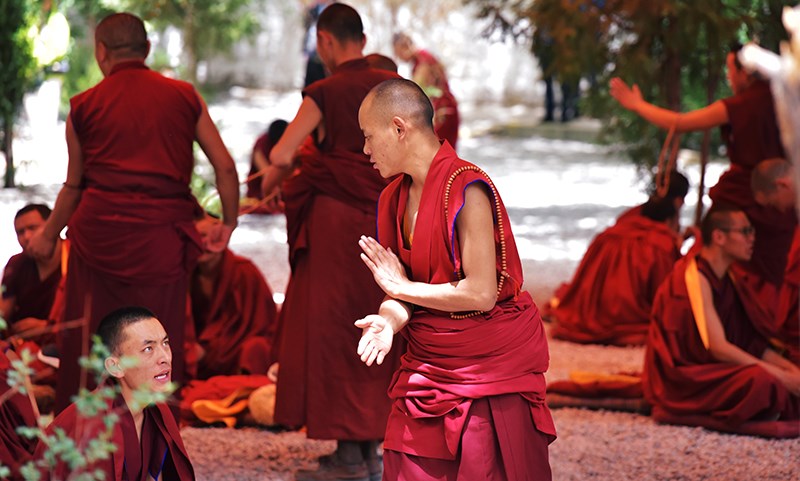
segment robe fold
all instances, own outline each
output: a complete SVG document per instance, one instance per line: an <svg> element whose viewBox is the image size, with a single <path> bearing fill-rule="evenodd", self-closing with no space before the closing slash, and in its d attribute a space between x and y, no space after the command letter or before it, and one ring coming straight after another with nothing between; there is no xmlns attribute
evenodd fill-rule
<svg viewBox="0 0 800 481"><path fill-rule="evenodd" d="M741 208L747 215L756 230L756 235L753 254L750 261L742 264L746 271L754 275L748 277L748 281L759 296L763 305L774 312L777 292L781 284L788 254L797 221L795 210L781 212L773 207L760 206L755 201L750 186L751 170L762 160L785 156L775 113L773 99L768 82L757 81L740 93L722 100L727 110L729 122L721 128L731 166L708 192L712 202L731 205Z"/></svg>
<svg viewBox="0 0 800 481"><path fill-rule="evenodd" d="M62 429L68 437L74 440L79 449L86 449L89 442L106 431L103 418L107 413L114 412L119 414L120 418L113 428L110 442L116 446L116 450L110 454L108 459L99 460L87 468L88 473L97 470L103 472L107 481L132 481L131 473L141 473L137 481L146 479L147 472L154 474L161 468L159 480L170 481L193 481L195 476L188 454L181 437L179 428L169 407L162 404L153 405L146 408L141 434L141 440L137 439L132 417L124 402L120 397L108 402L98 415L90 418L83 417L74 403L55 418L45 431L51 436L56 428ZM72 474L68 464L59 460L52 471L41 470L42 481L53 479L65 479ZM36 448L35 459L41 459L46 448L41 442Z"/></svg>
<svg viewBox="0 0 800 481"><path fill-rule="evenodd" d="M528 293L521 291L522 269L505 209L489 178L473 165L458 158L450 145L445 141L434 159L425 181L410 250L403 243L402 227L410 186L409 176L398 177L384 190L379 203L378 233L381 244L399 255L412 281L436 284L457 281L462 273L460 247L455 229L457 217L464 203L464 192L471 183L478 182L489 188L494 206L496 259L499 286L497 303L490 311L482 313L446 313L418 306L401 334L409 343L389 392L393 402L384 444L386 452L398 452L401 459L414 459L416 464L436 464L436 460L457 461L463 473L471 451L492 440L500 440L498 456L491 464L500 472L505 471L510 479L525 479L510 473L550 469L546 465L511 466L513 449L532 444L544 447L555 438L555 428L545 401L545 378L549 357L545 333L538 310ZM492 419L492 435L470 433L471 418L481 412ZM393 479L405 471L392 460L386 464L385 479ZM504 412L510 419L502 420Z"/></svg>
<svg viewBox="0 0 800 481"><path fill-rule="evenodd" d="M706 278L711 286L714 305L729 341L759 359L768 345L770 321L746 284L734 279L730 273L719 280L704 259L698 256L685 258L678 262L669 278L662 284L655 298L643 372L643 389L647 400L653 406L652 415L657 421L680 424L697 425L724 431L775 436L800 435L799 402L776 378L757 365L741 365L716 360L703 344L692 310L685 278L686 267L696 258L698 272Z"/></svg>
<svg viewBox="0 0 800 481"><path fill-rule="evenodd" d="M630 215L610 227L596 237L589 246L571 282L559 299L551 315L557 320L552 332L555 338L576 342L619 345L644 344L646 340L652 303L657 289L671 271L674 264L680 257L675 233L666 224L638 215Z"/></svg>
<svg viewBox="0 0 800 481"><path fill-rule="evenodd" d="M164 325L173 349L173 382L181 383L184 378L184 335L189 274L201 252L201 241L193 222L200 209L189 188L194 161L192 148L202 105L191 84L167 78L150 70L140 60L117 64L102 82L72 99L70 116L81 146L84 168L82 197L68 224L68 236L71 242L64 311L64 320L88 319L85 327L60 331L58 341L61 364L56 400L56 412L64 409L78 390L80 376L77 361L102 318L115 309L136 304L150 309Z"/></svg>
<svg viewBox="0 0 800 481"><path fill-rule="evenodd" d="M226 248L219 267L220 271L216 280L211 298L207 298L201 291L195 274L191 290L192 312L197 340L206 353L198 365L198 378L206 379L212 376L242 374L243 370L252 374L265 374L272 359L271 349L277 318L277 312L271 291L260 271L249 259L238 256ZM259 341L263 347L258 368L242 357L247 345Z"/></svg>
<svg viewBox="0 0 800 481"><path fill-rule="evenodd" d="M353 325L354 321L376 311L383 297L368 268L360 261L358 241L361 235L372 235L375 231L375 207L380 192L386 184L363 153L363 135L358 124L357 113L363 99L374 86L397 75L387 71L370 68L366 60L362 58L342 63L330 76L307 87L303 93L312 99L323 114L325 137L316 143L320 153L303 159L299 175L291 179L286 207L291 253L292 274L281 311L276 345L280 369L276 397L275 422L287 426L306 426L309 438L363 441L382 439L390 406L386 391L399 355L390 356L382 366L366 367L355 353L361 331Z"/></svg>
<svg viewBox="0 0 800 481"><path fill-rule="evenodd" d="M37 425L37 421L29 396L17 393L0 403L0 463L11 470L9 481L21 481L23 478L19 471L20 467L32 459L36 446L36 440L24 437L17 433L16 428L23 426L33 427ZM11 363L5 353L8 346L4 341L0 341L0 396L4 396L9 391L7 371L11 368Z"/></svg>
<svg viewBox="0 0 800 481"><path fill-rule="evenodd" d="M783 282L779 296L778 306L776 316L778 337L785 347L788 358L794 363L800 366L800 313L797 308L800 303L800 229L796 229L795 235L789 255Z"/></svg>

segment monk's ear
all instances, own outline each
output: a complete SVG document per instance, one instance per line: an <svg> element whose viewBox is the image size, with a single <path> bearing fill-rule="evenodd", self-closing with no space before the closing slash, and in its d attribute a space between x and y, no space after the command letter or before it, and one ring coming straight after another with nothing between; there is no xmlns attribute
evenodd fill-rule
<svg viewBox="0 0 800 481"><path fill-rule="evenodd" d="M406 121L402 118L398 116L394 116L392 119L392 127L396 134L398 139L405 138L408 132L408 125Z"/></svg>
<svg viewBox="0 0 800 481"><path fill-rule="evenodd" d="M124 371L120 365L120 359L114 356L110 356L105 359L104 364L106 371L113 377L119 379L124 377Z"/></svg>

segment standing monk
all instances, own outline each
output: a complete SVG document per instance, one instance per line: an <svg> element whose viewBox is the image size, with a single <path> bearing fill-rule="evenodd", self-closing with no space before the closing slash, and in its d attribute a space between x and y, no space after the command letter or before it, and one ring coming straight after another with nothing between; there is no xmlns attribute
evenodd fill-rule
<svg viewBox="0 0 800 481"><path fill-rule="evenodd" d="M788 358L794 363L800 366L800 313L797 308L800 303L800 228L796 228L793 242L789 254L783 282L779 295L774 327L779 338L784 345ZM760 204L774 207L781 211L789 211L794 208L797 197L792 164L785 159L778 158L764 160L752 171L752 188L756 201Z"/></svg>
<svg viewBox="0 0 800 481"><path fill-rule="evenodd" d="M703 243L699 253L681 259L659 289L654 302L643 373L643 387L646 399L652 404L652 415L659 422L700 426L723 431L779 437L800 436L800 368L779 355L767 342L771 332L770 319L750 290L730 268L732 262L746 260L752 255L755 231L744 213L736 208L715 205L708 211L701 225Z"/></svg>
<svg viewBox="0 0 800 481"><path fill-rule="evenodd" d="M403 33L398 33L393 36L393 46L395 54L402 61L412 63L412 80L422 87L431 100L434 110L434 129L439 138L448 141L455 150L457 144L460 119L457 102L451 91L444 66L435 56L426 50L417 48L411 38Z"/></svg>
<svg viewBox="0 0 800 481"><path fill-rule="evenodd" d="M545 402L545 373L549 362L547 342L539 312L528 292L521 291L522 269L506 210L490 178L476 166L458 158L448 142L441 144L432 127L433 107L421 88L409 80L389 80L376 87L363 103L358 116L365 140L364 150L384 178L398 177L382 192L378 208L378 232L380 243L364 235L359 242L363 259L386 295L376 313L355 322L363 331L357 351L366 365L381 364L391 351L394 335L400 331L409 343L389 392L393 401L384 444L385 479L414 480L464 479L551 479L547 445L555 439L555 426Z"/></svg>
<svg viewBox="0 0 800 481"><path fill-rule="evenodd" d="M728 81L734 95L715 102L706 107L686 113L677 113L645 102L637 86L630 88L619 78L612 79L610 93L625 108L634 112L655 125L664 129L675 128L676 132L704 130L719 126L731 164L715 186L708 193L713 202L734 205L744 210L757 232L752 259L742 265L751 275L749 279L764 305L770 310L774 309L797 219L795 211L781 212L772 207L757 205L750 187L750 172L761 160L784 156L769 83L744 68L736 56L742 45L735 45L726 60Z"/></svg>
<svg viewBox="0 0 800 481"><path fill-rule="evenodd" d="M105 314L132 302L152 310L163 323L172 341L174 359L173 380L180 384L184 379L184 340L188 276L203 248L193 222L198 206L189 188L194 163L193 142L197 140L214 168L223 208L224 221L213 228L205 241L207 249L223 251L237 222L238 181L233 160L225 147L201 97L190 84L167 78L149 69L144 62L150 47L142 20L132 14L118 12L100 21L95 32L95 58L105 78L96 86L72 98L66 131L69 160L67 179L56 200L55 209L42 230L31 240L30 249L35 255L49 256L60 231L68 224L71 244L64 315L67 321L83 318L88 322L82 328L60 331L58 338L61 368L57 388L56 413L65 408L80 386L78 358L89 349L89 337Z"/></svg>
<svg viewBox="0 0 800 481"><path fill-rule="evenodd" d="M304 99L295 118L271 153L272 171L266 175L264 193L269 194L281 178L292 174L294 153L311 133L315 136L320 155L302 161L300 174L294 178L302 181L302 208L295 208L294 194L287 201L287 217L304 230L292 245L292 275L282 309L277 350L280 367L275 416L276 423L292 426L306 426L309 438L338 440L336 455L323 458L318 471L297 472L297 480L381 477L376 448L383 435L390 404L386 394L393 370L392 361L378 370L370 370L352 355L352 347L358 341L359 333L351 323L378 308L382 294L365 266L353 270L353 260L359 256L357 241L361 235L375 231L375 204L386 182L372 168L366 155L361 152L363 144L357 116L359 106L371 88L384 80L398 77L395 73L371 68L362 53L366 41L360 16L352 7L336 3L326 8L320 15L317 26L317 53L331 72L330 76L311 85L303 91Z"/></svg>

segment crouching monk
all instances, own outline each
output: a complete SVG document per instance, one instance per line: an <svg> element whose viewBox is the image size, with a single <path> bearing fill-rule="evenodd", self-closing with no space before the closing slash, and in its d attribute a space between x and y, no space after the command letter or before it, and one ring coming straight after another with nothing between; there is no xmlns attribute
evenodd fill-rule
<svg viewBox="0 0 800 481"><path fill-rule="evenodd" d="M646 399L652 404L652 416L660 422L700 426L723 431L779 437L799 436L798 411L800 403L800 368L782 357L769 346L768 337L772 334L770 320L744 282L734 277L729 268L734 261L746 261L752 256L755 231L744 212L734 208L715 206L709 210L701 225L703 244L699 254L682 259L659 289L654 302L643 375L643 387Z"/></svg>
<svg viewBox="0 0 800 481"><path fill-rule="evenodd" d="M103 472L103 479L114 481L147 479L162 480L195 480L194 473L180 435L180 431L170 409L165 404L155 404L143 408L137 401L135 393L145 391L165 391L171 383L172 355L168 336L160 321L146 308L129 307L114 311L101 321L97 333L110 353L103 363L108 374L119 385L118 396L109 401L104 411L118 413L119 420L113 429L110 441L117 447L108 457L84 468L86 473ZM48 426L48 435L60 429L81 448L106 430L103 413L89 418L83 417L75 404L71 404ZM48 466L42 457L48 445L40 441L35 458L39 460L44 480L55 479L66 479L77 474L67 460L57 459L54 465ZM133 364L122 362L123 358L136 360Z"/></svg>
<svg viewBox="0 0 800 481"><path fill-rule="evenodd" d="M394 335L400 331L409 343L389 392L393 400L384 443L384 480L474 479L477 473L485 473L486 479L551 479L547 445L555 439L555 426L545 402L545 373L549 362L547 342L538 309L527 292L521 291L522 270L506 211L492 181L476 166L458 158L448 142L440 143L432 125L432 105L422 90L411 81L396 78L375 86L362 104L358 119L365 138L364 150L384 178L399 175L381 194L378 210L378 232L380 243L369 237L361 237L362 258L386 295L377 313L355 322L363 331L357 351L366 364L381 363L391 348Z"/></svg>

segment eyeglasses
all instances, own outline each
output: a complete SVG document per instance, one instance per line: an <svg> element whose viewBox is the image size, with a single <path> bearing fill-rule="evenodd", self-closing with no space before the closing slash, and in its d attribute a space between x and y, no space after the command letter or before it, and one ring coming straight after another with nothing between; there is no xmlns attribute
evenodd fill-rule
<svg viewBox="0 0 800 481"><path fill-rule="evenodd" d="M755 233L755 228L752 226L744 226L746 227L736 228L737 229L731 228L723 228L719 229L727 233L732 232L738 232L742 234L743 236L747 236L754 235Z"/></svg>

